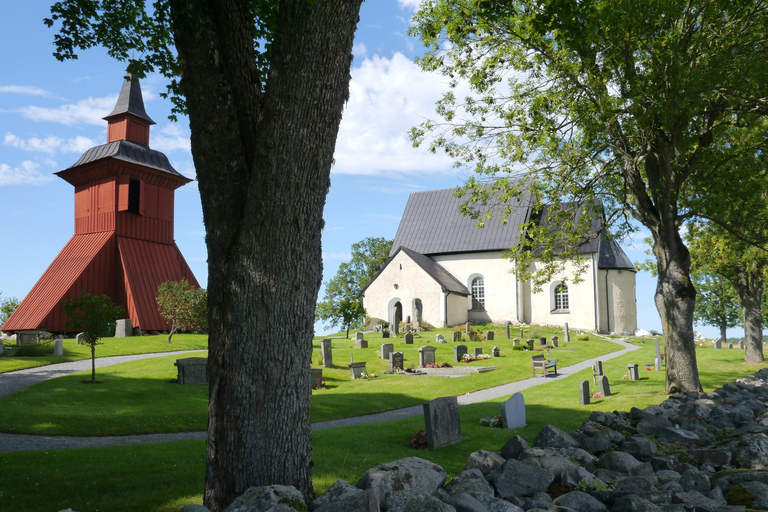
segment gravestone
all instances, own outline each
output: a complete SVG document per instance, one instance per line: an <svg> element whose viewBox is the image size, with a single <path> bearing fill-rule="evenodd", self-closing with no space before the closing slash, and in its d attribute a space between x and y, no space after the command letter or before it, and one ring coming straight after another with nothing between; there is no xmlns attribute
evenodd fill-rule
<svg viewBox="0 0 768 512"><path fill-rule="evenodd" d="M390 334L388 330L384 330L382 334L382 337L386 339L388 339L390 336Z"/></svg>
<svg viewBox="0 0 768 512"><path fill-rule="evenodd" d="M133 335L132 324L131 319L129 318L127 319L120 319L116 320L115 337L117 338L130 337Z"/></svg>
<svg viewBox="0 0 768 512"><path fill-rule="evenodd" d="M487 331L486 336L486 340L489 341L494 341L494 336L495 336L493 331Z"/></svg>
<svg viewBox="0 0 768 512"><path fill-rule="evenodd" d="M519 338L522 339L524 338L524 329L522 326L520 329Z"/></svg>
<svg viewBox="0 0 768 512"><path fill-rule="evenodd" d="M473 354L476 359L478 357L476 356L483 354L483 349L481 348L474 348L473 350Z"/></svg>
<svg viewBox="0 0 768 512"><path fill-rule="evenodd" d="M419 362L420 366L426 366L430 364L435 364L435 354L436 348L430 345L420 346L418 350L419 352Z"/></svg>
<svg viewBox="0 0 768 512"><path fill-rule="evenodd" d="M531 339L527 340L526 342L528 346L528 349L532 351L534 346L535 340Z"/></svg>
<svg viewBox="0 0 768 512"><path fill-rule="evenodd" d="M329 338L321 340L322 363L324 367L329 368L333 368L332 345L332 340Z"/></svg>
<svg viewBox="0 0 768 512"><path fill-rule="evenodd" d="M715 340L714 347L716 349L721 349L722 347L722 342L721 340L717 340L716 342Z"/></svg>
<svg viewBox="0 0 768 512"><path fill-rule="evenodd" d="M459 331L454 331L453 334L453 342L459 342L461 339L461 332Z"/></svg>
<svg viewBox="0 0 768 512"><path fill-rule="evenodd" d="M404 336L404 340L405 344L413 344L413 334L411 333L406 333Z"/></svg>
<svg viewBox="0 0 768 512"><path fill-rule="evenodd" d="M598 384L599 390L602 396L603 397L607 397L611 395L610 390L608 377L604 375L600 375L598 378Z"/></svg>
<svg viewBox="0 0 768 512"><path fill-rule="evenodd" d="M547 339L544 337L540 337L539 340L539 344L541 347L546 346L547 346Z"/></svg>
<svg viewBox="0 0 768 512"><path fill-rule="evenodd" d="M514 340L513 338L513 346L519 346L520 344L520 340L519 338L515 338Z"/></svg>
<svg viewBox="0 0 768 512"><path fill-rule="evenodd" d="M389 361L390 363L389 370L394 372L396 368L404 369L404 357L403 352L391 352L389 355Z"/></svg>
<svg viewBox="0 0 768 512"><path fill-rule="evenodd" d="M661 365L662 365L660 357L656 356L654 356L654 366L656 371L661 371Z"/></svg>
<svg viewBox="0 0 768 512"><path fill-rule="evenodd" d="M86 334L85 332L81 332L76 335L76 342L78 345L85 344L86 340Z"/></svg>
<svg viewBox="0 0 768 512"><path fill-rule="evenodd" d="M505 323L505 335L506 339L511 339L510 328L511 324L512 323L508 321L506 322Z"/></svg>
<svg viewBox="0 0 768 512"><path fill-rule="evenodd" d="M355 342L355 348L360 349L364 349L368 348L368 340L367 340L363 338L357 338Z"/></svg>
<svg viewBox="0 0 768 512"><path fill-rule="evenodd" d="M569 329L568 323L566 321L564 328L564 341L566 342L570 342L570 338Z"/></svg>
<svg viewBox="0 0 768 512"><path fill-rule="evenodd" d="M656 351L655 358L656 356L655 363L655 368L658 372L659 371L661 367L661 362L660 343L658 338L656 338L655 341L655 347Z"/></svg>
<svg viewBox="0 0 768 512"><path fill-rule="evenodd" d="M61 357L64 355L63 342L61 335L59 335L55 340L54 344L54 348L53 357ZM2 343L0 340L0 353L2 353Z"/></svg>
<svg viewBox="0 0 768 512"><path fill-rule="evenodd" d="M630 381L635 381L639 380L639 373L638 364L629 364L627 365L628 373L628 377Z"/></svg>
<svg viewBox="0 0 768 512"><path fill-rule="evenodd" d="M455 345L454 348L454 356L455 362L461 362L464 355L467 354L467 346L463 345Z"/></svg>
<svg viewBox="0 0 768 512"><path fill-rule="evenodd" d="M423 308L421 299L417 298L412 301L412 310L414 314L414 325L418 327L421 325L422 319L422 310Z"/></svg>
<svg viewBox="0 0 768 512"><path fill-rule="evenodd" d="M526 426L526 415L524 397L520 392L514 394L507 400L501 403L501 410L502 424L503 428L511 429L522 428Z"/></svg>
<svg viewBox="0 0 768 512"><path fill-rule="evenodd" d="M499 345L496 345L492 350L492 356L495 357L500 357L500 349Z"/></svg>
<svg viewBox="0 0 768 512"><path fill-rule="evenodd" d="M579 383L579 401L580 405L586 405L590 404L590 400L589 381L584 380Z"/></svg>
<svg viewBox="0 0 768 512"><path fill-rule="evenodd" d="M322 368L310 368L310 389L320 388L322 385Z"/></svg>
<svg viewBox="0 0 768 512"><path fill-rule="evenodd" d="M446 342L442 334L437 334L436 337L435 342L438 343L446 343Z"/></svg>
<svg viewBox="0 0 768 512"><path fill-rule="evenodd" d="M556 336L552 336L552 346L555 348L559 347L558 346L558 336L554 335Z"/></svg>
<svg viewBox="0 0 768 512"><path fill-rule="evenodd" d="M362 375L362 373L366 371L366 362L360 362L356 363L352 361L348 366L350 370L351 378L354 379L359 379Z"/></svg>
<svg viewBox="0 0 768 512"><path fill-rule="evenodd" d="M739 341L739 349L745 349L745 344L743 340Z"/></svg>
<svg viewBox="0 0 768 512"><path fill-rule="evenodd" d="M465 330L465 334L469 337L471 333L471 324L470 322L466 322Z"/></svg>
<svg viewBox="0 0 768 512"><path fill-rule="evenodd" d="M462 441L458 402L457 397L442 397L423 404L425 423L425 428L427 436L427 444L429 449L434 449Z"/></svg>
<svg viewBox="0 0 768 512"><path fill-rule="evenodd" d="M393 352L394 348L393 344L391 343L381 344L381 358L384 359L389 360L389 355Z"/></svg>
<svg viewBox="0 0 768 512"><path fill-rule="evenodd" d="M177 359L174 365L178 367L177 382L184 385L198 385L208 383L207 358L196 358Z"/></svg>
<svg viewBox="0 0 768 512"><path fill-rule="evenodd" d="M603 375L603 369L602 362L600 361L596 361L594 365L594 367L595 375L599 376Z"/></svg>
<svg viewBox="0 0 768 512"><path fill-rule="evenodd" d="M364 333L360 332L359 331L356 335L355 339L358 340L363 340L364 338Z"/></svg>

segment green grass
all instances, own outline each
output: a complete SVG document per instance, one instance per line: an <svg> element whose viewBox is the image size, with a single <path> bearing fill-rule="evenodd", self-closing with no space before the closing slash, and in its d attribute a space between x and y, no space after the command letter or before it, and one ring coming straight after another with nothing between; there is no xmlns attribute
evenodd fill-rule
<svg viewBox="0 0 768 512"><path fill-rule="evenodd" d="M621 380L628 363L638 363L642 367L653 359L654 349L651 343L644 343L641 350L604 363L604 371L611 381L612 396L596 400L587 406L578 406L577 385L580 380L592 380L589 370L524 391L528 427L514 431L484 427L478 424L479 418L498 414L502 399L462 407L460 411L463 439L461 443L436 450L415 451L407 447L411 434L424 426L422 417L375 424L313 432L314 484L318 494L325 492L339 477L355 484L365 470L377 464L409 456L419 456L441 464L452 477L462 470L469 454L479 449L497 451L514 434L519 434L531 442L544 424L552 424L568 432L577 427L595 410L627 410L660 403L668 396L663 393L665 373L641 370L640 381ZM0 485L0 501L7 512L38 510L58 510L70 507L81 512L110 511L176 512L184 503L202 503L205 443L201 441L180 442L121 447L0 454L0 465L4 470ZM744 375L751 374L765 365L745 365L742 351L701 349L697 352L702 383L705 391L710 391Z"/></svg>
<svg viewBox="0 0 768 512"><path fill-rule="evenodd" d="M208 349L208 336L193 334L177 334L173 336L171 345L167 343L167 335L146 336L121 338L102 338L103 344L96 346L96 358L101 357L202 349ZM90 348L85 345L78 345L74 339L64 339L64 357L53 357L53 343L31 350L40 355L17 357L18 350L10 350L6 348L0 358L0 373L64 362L86 359L90 359L91 355ZM24 347L21 353L27 353L31 349Z"/></svg>
<svg viewBox="0 0 768 512"><path fill-rule="evenodd" d="M104 436L205 430L207 421L207 386L181 386L167 382L177 374L173 363L179 356L169 356L125 363L96 370L97 380L103 383L93 386L81 384L91 376L86 372L47 381L0 399L0 429L5 432L47 435ZM500 344L502 357L455 366L498 366L499 370L460 378L387 376L380 373L388 367L388 362L377 357L376 352L382 342L393 341L396 350L405 352L406 365L418 366L418 347L424 345L425 339L434 340L435 332L431 331L412 345L397 345L403 339L383 340L381 334L368 336L370 349L350 349L353 340L339 339L333 341L335 369L322 369L328 388L314 391L311 404L311 417L313 422L370 414L420 404L441 396L458 395L532 377L530 352L511 350L512 340L466 343L470 350L477 346L488 352L496 344ZM561 367L621 349L619 345L592 336L589 341L573 341L550 351L550 357L557 357ZM368 371L383 376L372 380L352 380L347 366L351 351L356 361L368 361ZM437 360L451 362L453 358L453 343L435 345ZM450 330L442 330L447 338Z"/></svg>

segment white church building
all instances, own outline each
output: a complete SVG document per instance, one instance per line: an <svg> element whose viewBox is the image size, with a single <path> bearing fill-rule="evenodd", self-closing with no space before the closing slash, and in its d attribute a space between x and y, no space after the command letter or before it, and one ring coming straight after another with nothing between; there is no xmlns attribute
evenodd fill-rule
<svg viewBox="0 0 768 512"><path fill-rule="evenodd" d="M395 237L389 260L362 291L364 305L369 316L398 324L402 321L426 322L436 327L448 327L468 322L521 323L545 325L562 325L567 322L571 328L607 333L632 334L637 328L634 265L617 243L602 236L599 231L579 249L579 254L586 262L586 269L578 283L574 282L572 264L566 263L562 274L545 285L540 292L534 292L531 283L518 280L513 262L503 257L505 251L519 243L520 225L527 222L532 213L526 199L513 199L510 204L511 211L505 225L495 216L481 228L476 226L476 221L459 213L459 207L465 200L454 197L455 188L411 193Z"/></svg>

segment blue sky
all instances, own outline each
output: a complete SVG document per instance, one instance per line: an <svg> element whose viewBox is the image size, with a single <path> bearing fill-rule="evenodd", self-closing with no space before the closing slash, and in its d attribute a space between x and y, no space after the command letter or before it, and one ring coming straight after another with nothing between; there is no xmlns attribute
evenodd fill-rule
<svg viewBox="0 0 768 512"><path fill-rule="evenodd" d="M113 109L124 76L124 64L110 59L101 47L82 52L76 61L59 62L52 56L54 31L44 26L42 18L49 16L49 2L33 0L26 2L7 2L0 26L0 47L4 48L0 92L0 195L2 247L0 254L0 291L3 297L24 297L72 235L74 227L74 189L53 174L72 165L87 148L106 143L106 122L101 119ZM327 198L323 239L324 282L334 275L339 264L350 257L350 245L368 236L393 238L410 192L452 187L462 183L467 173L453 167L450 158L411 147L407 130L427 118L434 118L434 104L447 85L443 77L422 73L412 61L423 50L419 41L406 35L417 0L378 0L364 2L355 42L350 95L339 133L330 193ZM158 95L165 89L162 76L151 76L141 82L147 112L157 123L151 130L150 147L166 153L175 169L194 179L194 169L189 148L189 128L185 118L174 124L167 119L171 105ZM206 252L199 195L195 182L176 190L175 239L200 283L207 283ZM652 300L656 281L647 273L639 273L637 291L639 328L660 330L660 321ZM644 247L622 244L632 261L645 260ZM714 328L696 327L708 336L718 336ZM742 335L738 328L730 335Z"/></svg>

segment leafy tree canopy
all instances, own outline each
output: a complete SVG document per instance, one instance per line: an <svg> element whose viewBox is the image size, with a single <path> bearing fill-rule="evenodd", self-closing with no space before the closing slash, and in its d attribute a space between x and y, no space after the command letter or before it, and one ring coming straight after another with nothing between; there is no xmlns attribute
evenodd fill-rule
<svg viewBox="0 0 768 512"><path fill-rule="evenodd" d="M9 297L4 299L0 300L0 328L5 323L21 302L15 297Z"/></svg>
<svg viewBox="0 0 768 512"><path fill-rule="evenodd" d="M360 299L360 295L363 289L384 265L388 259L393 241L382 238L368 237L352 245L352 256L350 261L341 264L335 276L329 281L324 283L325 291L323 300L318 302L315 314L316 320L322 320L332 326L342 326L348 329L359 327L361 321L365 312Z"/></svg>
<svg viewBox="0 0 768 512"><path fill-rule="evenodd" d="M207 295L204 289L191 286L185 278L180 281L168 281L163 283L158 287L157 304L160 315L167 321L171 323L171 327L168 338L169 344L174 333L184 330L207 330Z"/></svg>

